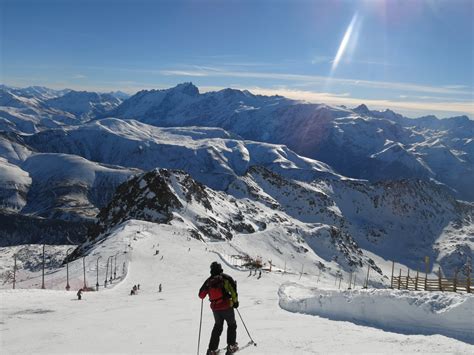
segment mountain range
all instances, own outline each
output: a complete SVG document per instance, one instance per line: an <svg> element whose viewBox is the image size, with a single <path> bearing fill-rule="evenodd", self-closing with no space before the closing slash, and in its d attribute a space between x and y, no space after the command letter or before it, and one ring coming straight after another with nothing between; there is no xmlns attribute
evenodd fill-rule
<svg viewBox="0 0 474 355"><path fill-rule="evenodd" d="M232 239L236 234L260 235L291 244L299 254L311 249L321 257L321 264L337 263L346 269L367 264L377 271L381 262L395 260L416 269L427 254L448 273L460 267L473 256L474 244L474 188L473 147L474 123L465 116L441 119L431 116L411 119L389 111L373 111L362 105L353 109L301 102L278 96L263 96L244 91L229 89L201 94L194 84L184 83L165 90L144 90L128 98L119 93L94 93L69 90L59 91L36 87L21 89L0 86L0 218L9 221L9 227L2 228L0 245L10 245L49 240L53 243L86 242L75 253L81 253L124 220L133 218L165 223L180 218L198 239ZM23 234L14 228L24 225Z"/></svg>

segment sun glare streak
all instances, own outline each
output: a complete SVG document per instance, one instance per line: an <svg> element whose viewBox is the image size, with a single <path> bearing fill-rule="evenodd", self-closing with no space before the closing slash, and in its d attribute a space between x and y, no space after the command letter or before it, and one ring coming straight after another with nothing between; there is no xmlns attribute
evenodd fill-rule
<svg viewBox="0 0 474 355"><path fill-rule="evenodd" d="M332 64L331 73L334 72L346 50L348 44L354 31L354 28L358 18L358 13L356 12L353 17L348 27L347 28L336 55L334 59Z"/></svg>

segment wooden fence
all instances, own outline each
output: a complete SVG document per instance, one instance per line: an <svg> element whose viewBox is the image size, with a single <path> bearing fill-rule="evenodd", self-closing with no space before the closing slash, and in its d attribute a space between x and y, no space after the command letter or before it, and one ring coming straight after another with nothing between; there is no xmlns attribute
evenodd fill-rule
<svg viewBox="0 0 474 355"><path fill-rule="evenodd" d="M428 278L426 274L422 276L417 272L414 276L410 276L409 269L406 275L402 275L402 269L396 277L393 273L393 268L392 266L391 288L394 289L416 290L434 291L463 292L472 293L474 289L473 285L474 281L469 272L467 276L459 277L457 271L452 278L442 277L441 270L438 269L438 278Z"/></svg>

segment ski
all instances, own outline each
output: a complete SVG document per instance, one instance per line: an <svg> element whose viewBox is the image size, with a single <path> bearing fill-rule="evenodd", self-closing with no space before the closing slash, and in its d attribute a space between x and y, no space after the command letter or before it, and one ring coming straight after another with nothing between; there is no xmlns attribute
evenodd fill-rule
<svg viewBox="0 0 474 355"><path fill-rule="evenodd" d="M242 350L251 346L251 345L255 345L256 347L256 343L252 342L254 341L249 341L249 342L242 346L238 346L240 347L235 351L230 353L227 353L227 347L222 348L217 350L217 354L220 355L228 355L237 353Z"/></svg>

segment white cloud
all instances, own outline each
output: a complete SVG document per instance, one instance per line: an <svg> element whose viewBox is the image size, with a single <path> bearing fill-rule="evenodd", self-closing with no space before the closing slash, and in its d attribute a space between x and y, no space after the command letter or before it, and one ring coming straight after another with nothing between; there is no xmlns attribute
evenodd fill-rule
<svg viewBox="0 0 474 355"><path fill-rule="evenodd" d="M347 79L341 78L330 78L322 76L284 73L238 71L234 71L217 68L197 68L188 70L161 70L160 73L164 75L171 76L214 77L226 77L243 78L262 79L311 83L317 85L337 84L355 87L359 86L374 89L381 89L405 91L454 95L473 95L472 89L462 90L459 88L452 88L440 86L436 86L422 85L410 83L390 82L362 80Z"/></svg>
<svg viewBox="0 0 474 355"><path fill-rule="evenodd" d="M468 101L464 102L455 102L451 101L439 102L413 101L384 100L380 99L365 99L343 96L337 94L285 89L269 89L256 87L249 90L255 93L266 95L281 95L293 99L316 103L324 103L336 105L345 105L350 107L354 107L363 103L376 109L384 109L389 108L395 111L417 113L422 113L437 112L447 114L468 114L474 117L474 103Z"/></svg>
<svg viewBox="0 0 474 355"><path fill-rule="evenodd" d="M413 116L418 116L433 113L445 116L450 116L463 114L467 114L474 118L474 104L471 102L453 102L449 101L441 102L411 101L388 100L376 99L365 99L349 97L347 93L337 94L322 92L316 92L283 88L278 88L249 87L245 88L238 88L242 90L246 89L256 94L267 95L280 95L291 99L304 101L314 103L323 103L333 105L344 105L348 107L354 107L363 103L374 109L384 110L388 108L395 111ZM201 87L201 92L221 90L224 87Z"/></svg>

